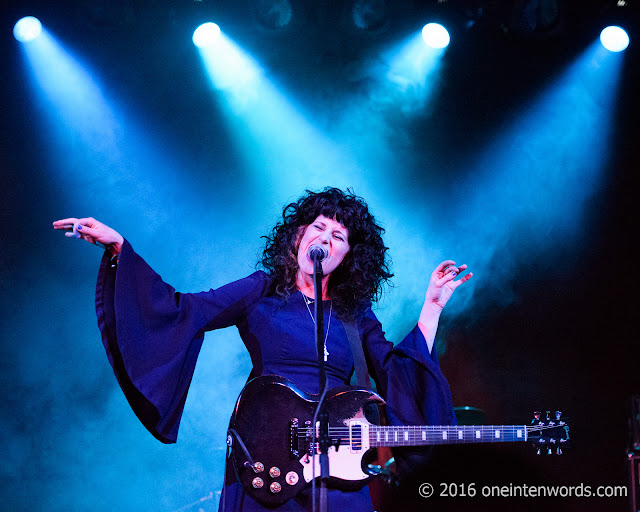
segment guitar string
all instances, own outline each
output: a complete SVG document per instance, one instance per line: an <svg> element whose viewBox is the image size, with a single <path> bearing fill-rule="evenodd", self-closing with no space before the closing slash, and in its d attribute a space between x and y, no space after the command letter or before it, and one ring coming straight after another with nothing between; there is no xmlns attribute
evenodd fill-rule
<svg viewBox="0 0 640 512"><path fill-rule="evenodd" d="M506 430L516 430L523 427L529 431L545 430L555 428L564 428L567 424L545 425L526 425L486 425L434 426L419 426L415 425L401 426L385 426L371 425L369 429L392 432L405 430L416 432L426 430L433 432L449 430L456 431L464 430L473 431L478 430L485 431ZM330 432L347 431L351 430L351 426L329 426ZM299 435L302 436L307 434L300 432Z"/></svg>
<svg viewBox="0 0 640 512"><path fill-rule="evenodd" d="M413 437L417 434L427 433L432 439L434 434L440 434L446 431L441 428L443 427L433 426L422 427L418 426L390 426L378 427L383 430L376 430L376 425L369 432L369 437L374 433L391 433L406 432ZM518 430L518 426L508 426L509 428L494 426L463 426L468 428L466 431L472 433L480 429L483 434L494 434L495 430L502 430L505 434L513 433ZM329 427L329 433L340 436L340 439L349 439L351 435L350 427ZM528 432L539 432L550 429L557 428L563 428L568 425L559 425L541 425L531 426L523 425ZM461 431L458 427L452 426L447 428L446 432L452 430L454 434ZM308 438L309 433L299 432L297 438L304 439ZM463 433L466 430L462 429ZM455 436L451 439L456 439Z"/></svg>
<svg viewBox="0 0 640 512"><path fill-rule="evenodd" d="M409 446L420 446L424 443L417 441L425 441L424 446L443 444L434 442L443 439L439 437L435 438L421 439L413 437L406 439L393 439L395 440L385 439L377 440L370 434L369 441L371 447L384 446L389 446L390 444L397 446L401 446L405 444ZM461 439L454 437L448 440L450 442L444 444L476 444L479 438L465 438ZM527 442L531 442L535 444L536 437L524 439L508 438L503 438L499 440L494 440L481 439L486 442L516 442L520 441ZM352 446L357 443L346 436L337 438L341 446ZM568 441L571 439L561 435L558 439ZM364 438L358 442L363 443L365 438Z"/></svg>
<svg viewBox="0 0 640 512"><path fill-rule="evenodd" d="M385 431L405 430L420 431L424 430L439 431L452 430L456 431L465 430L485 430L489 431L514 429L518 429L523 427L529 430L542 430L563 427L567 424L545 425L526 425L494 425L472 426L468 425L460 426L387 426L370 425L369 429ZM343 430L348 431L353 427L347 426L329 426L330 431L336 431ZM305 430L311 431L310 427Z"/></svg>

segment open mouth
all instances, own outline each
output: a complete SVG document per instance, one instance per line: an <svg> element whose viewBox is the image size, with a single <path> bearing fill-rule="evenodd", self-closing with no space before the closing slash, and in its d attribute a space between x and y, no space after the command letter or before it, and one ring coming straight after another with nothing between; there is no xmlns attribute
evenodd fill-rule
<svg viewBox="0 0 640 512"><path fill-rule="evenodd" d="M309 256L308 250L305 255L307 260L313 263L313 261ZM329 255L324 259L320 262L324 264L330 257L330 255Z"/></svg>
<svg viewBox="0 0 640 512"><path fill-rule="evenodd" d="M306 248L305 253L304 252L306 258L309 262L313 263L313 259L310 257L309 252L310 254L310 249L315 246L319 246L318 244L314 244L312 243ZM322 260L322 264L324 264L327 260L331 258L330 251L327 249L325 249L327 256Z"/></svg>

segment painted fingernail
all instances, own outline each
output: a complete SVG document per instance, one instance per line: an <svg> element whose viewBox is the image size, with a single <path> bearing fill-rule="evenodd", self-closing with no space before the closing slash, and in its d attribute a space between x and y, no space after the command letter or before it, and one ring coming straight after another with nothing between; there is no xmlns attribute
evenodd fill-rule
<svg viewBox="0 0 640 512"><path fill-rule="evenodd" d="M82 230L82 226L80 225L78 225L77 228L77 230Z"/></svg>
<svg viewBox="0 0 640 512"><path fill-rule="evenodd" d="M451 272L452 277L454 277L458 274L456 272Z"/></svg>

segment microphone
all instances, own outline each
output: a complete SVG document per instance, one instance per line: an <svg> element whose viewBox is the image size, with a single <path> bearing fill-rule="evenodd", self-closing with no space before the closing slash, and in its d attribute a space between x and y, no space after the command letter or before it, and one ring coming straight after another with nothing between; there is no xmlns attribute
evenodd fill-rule
<svg viewBox="0 0 640 512"><path fill-rule="evenodd" d="M316 261L321 262L328 257L328 253L327 249L323 246L319 245L311 245L308 250L307 257L312 261Z"/></svg>

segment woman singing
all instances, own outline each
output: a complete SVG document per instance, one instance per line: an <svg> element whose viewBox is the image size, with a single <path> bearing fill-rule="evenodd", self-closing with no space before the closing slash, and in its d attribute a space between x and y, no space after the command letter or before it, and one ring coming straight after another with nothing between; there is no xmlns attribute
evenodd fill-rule
<svg viewBox="0 0 640 512"><path fill-rule="evenodd" d="M319 192L307 191L298 201L285 206L282 219L269 234L260 264L263 269L218 289L194 294L177 292L162 280L119 233L92 218L70 218L53 222L54 228L69 231L65 234L108 247L100 267L96 295L98 321L107 355L120 385L138 418L155 437L166 444L176 442L179 422L205 331L236 326L252 360L252 376L275 375L284 377L305 393L318 393L318 360L315 339L313 264L309 255L311 247L324 247L322 290L325 334L324 350L328 388L349 384L355 363L344 325L356 326L369 372L385 402L388 424L455 424L449 387L441 372L433 345L440 314L455 289L472 277L471 273L455 278L467 268L449 260L441 262L430 276L424 303L416 326L397 347L387 341L370 305L379 298L383 283L392 277L381 229L361 198L336 188L327 188ZM226 511L271 511L247 495L228 466L220 509ZM328 490L329 511L373 511L367 486L358 491ZM312 511L311 488L307 488L278 507L279 511Z"/></svg>

